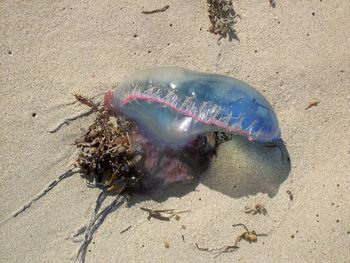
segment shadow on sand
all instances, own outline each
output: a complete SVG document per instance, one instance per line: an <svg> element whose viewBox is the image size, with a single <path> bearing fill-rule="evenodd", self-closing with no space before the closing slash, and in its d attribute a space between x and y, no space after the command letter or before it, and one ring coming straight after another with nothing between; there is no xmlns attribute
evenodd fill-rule
<svg viewBox="0 0 350 263"><path fill-rule="evenodd" d="M254 142L250 142L244 137L237 136L231 140L221 144L218 149L217 155L213 157L211 164L207 171L202 174L199 179L187 185L176 185L168 188L160 192L155 192L145 195L135 195L130 201L135 203L151 199L158 202L162 202L171 197L181 197L196 189L197 185L201 183L214 190L234 198L238 198L251 195L255 195L258 193L266 193L270 197L275 196L278 192L280 186L288 177L291 170L291 163L288 151L282 140L273 146L268 146Z"/></svg>
<svg viewBox="0 0 350 263"><path fill-rule="evenodd" d="M221 145L216 158L213 161L208 171L202 177L200 182L212 189L220 192L231 197L238 198L259 193L266 193L271 198L276 195L280 186L288 177L291 170L291 164L289 154L282 140L273 146L268 146L253 142L249 142L245 138L237 137L232 140Z"/></svg>

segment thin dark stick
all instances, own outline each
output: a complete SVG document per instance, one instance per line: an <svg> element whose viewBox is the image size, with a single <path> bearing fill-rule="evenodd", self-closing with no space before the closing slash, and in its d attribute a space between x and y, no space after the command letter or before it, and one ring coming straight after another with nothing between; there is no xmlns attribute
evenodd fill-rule
<svg viewBox="0 0 350 263"><path fill-rule="evenodd" d="M120 232L120 234L122 234L130 229L132 226L131 225L129 226L125 229Z"/></svg>
<svg viewBox="0 0 350 263"><path fill-rule="evenodd" d="M171 6L167 5L162 8L149 11L142 11L142 14L152 14L160 12L164 12Z"/></svg>
<svg viewBox="0 0 350 263"><path fill-rule="evenodd" d="M243 226L247 232L250 232L246 226L244 224L240 223L238 224L231 225L234 227L239 226Z"/></svg>

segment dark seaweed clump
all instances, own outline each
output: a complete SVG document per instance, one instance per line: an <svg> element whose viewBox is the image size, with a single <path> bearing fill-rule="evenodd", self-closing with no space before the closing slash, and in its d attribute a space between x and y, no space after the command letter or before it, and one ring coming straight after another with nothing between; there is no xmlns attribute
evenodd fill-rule
<svg viewBox="0 0 350 263"><path fill-rule="evenodd" d="M235 30L234 26L236 22L236 17L238 16L235 11L232 4L232 0L207 0L209 7L208 11L209 13L209 17L211 24L209 31L212 33L217 34L221 37L218 39L225 38L228 36L230 41L233 39L239 40Z"/></svg>
<svg viewBox="0 0 350 263"><path fill-rule="evenodd" d="M117 116L113 119L113 123L110 119L110 115L107 109L103 107L97 108L97 105L95 108L97 112L96 118L92 124L84 131L82 136L76 140L74 144L79 148L79 154L76 163L91 186L99 187L109 192L118 193L135 190L139 189L143 173L137 168L142 158L134 153L130 149L130 141L128 133L132 124L124 119ZM85 98L79 97L81 102L88 105Z"/></svg>

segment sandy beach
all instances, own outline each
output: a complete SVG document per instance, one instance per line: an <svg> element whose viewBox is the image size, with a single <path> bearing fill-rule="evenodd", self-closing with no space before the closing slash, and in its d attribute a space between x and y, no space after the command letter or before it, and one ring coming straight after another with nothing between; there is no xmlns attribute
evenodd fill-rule
<svg viewBox="0 0 350 263"><path fill-rule="evenodd" d="M278 117L288 158L282 158L280 150L254 144L240 137L221 145L208 170L193 184L171 189L158 199L142 195L133 195L120 201L106 217L93 235L86 252L85 262L350 262L350 19L350 0L322 0L298 1L276 0L274 9L267 0L251 1L246 0L232 1L237 15L235 27L238 40L221 39L208 31L210 25L207 1L146 0L132 1L62 1L0 1L0 132L0 194L0 262L75 262L84 235L83 230L92 217L100 191L96 188L89 188L80 174L68 176L57 183L57 178L71 168L77 156L76 148L72 143L94 119L94 114L73 121L53 133L49 132L59 121L88 108L75 100L73 94L78 93L102 101L104 92L115 87L126 77L137 70L157 66L178 66L198 71L223 74L240 79L257 88L271 103ZM234 245L236 238L244 232L244 228L231 226L241 223L258 233L257 242L239 241L239 248L216 257L214 252L204 251ZM191 210L182 214L180 220L161 221L154 218L147 220L147 214L141 207L160 209ZM245 213L245 206L253 208L257 204L262 204L268 213ZM153 10L167 5L168 10L152 14L142 14L143 10ZM115 200L115 196L108 196L102 205L102 209ZM316 100L318 104L306 109L308 105Z"/></svg>

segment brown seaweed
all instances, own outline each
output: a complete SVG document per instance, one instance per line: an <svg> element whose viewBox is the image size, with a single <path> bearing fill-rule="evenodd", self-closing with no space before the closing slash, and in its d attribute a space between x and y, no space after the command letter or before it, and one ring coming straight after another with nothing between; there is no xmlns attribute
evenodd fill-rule
<svg viewBox="0 0 350 263"><path fill-rule="evenodd" d="M89 100L80 95L75 95L79 101L91 107L97 111L96 119L93 122L74 143L79 149L79 154L76 161L76 165L80 168L84 176L88 181L90 186L99 187L111 193L121 193L127 190L133 190L138 188L143 174L137 167L142 158L134 153L130 151L130 141L128 132L133 124L121 117L117 116L111 120L109 111L103 106L99 107Z"/></svg>
<svg viewBox="0 0 350 263"><path fill-rule="evenodd" d="M235 23L238 16L235 11L232 4L232 0L206 0L209 6L208 10L209 14L209 18L211 25L208 31L212 33L220 36L219 39L224 38L228 36L230 41L233 39L239 40L239 39L234 28Z"/></svg>

